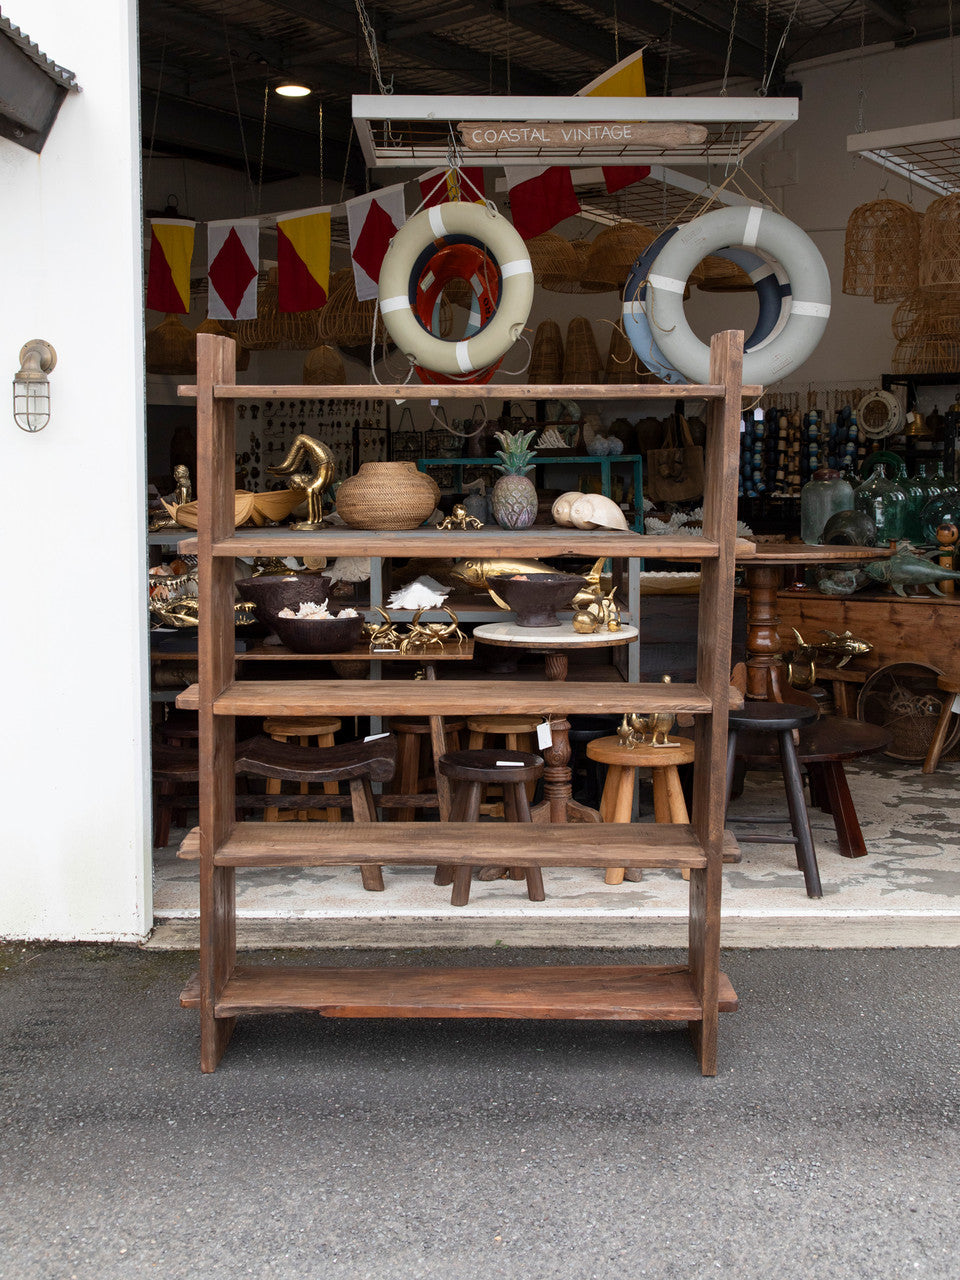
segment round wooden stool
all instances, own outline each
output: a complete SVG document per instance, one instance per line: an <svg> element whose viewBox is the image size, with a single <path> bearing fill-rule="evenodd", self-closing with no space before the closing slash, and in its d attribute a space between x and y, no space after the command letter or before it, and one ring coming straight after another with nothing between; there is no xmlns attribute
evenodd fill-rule
<svg viewBox="0 0 960 1280"><path fill-rule="evenodd" d="M176 746L184 746L189 743L195 747L199 738L198 714L194 712L174 710L165 719L156 725L155 732L158 740L163 743Z"/></svg>
<svg viewBox="0 0 960 1280"><path fill-rule="evenodd" d="M467 727L469 731L468 746L470 750L483 749L488 746L488 738L502 737L506 748L511 751L534 752L536 744L536 731L541 719L536 716L505 715L473 716L467 718ZM526 787L528 800L532 802L537 785L534 781Z"/></svg>
<svg viewBox="0 0 960 1280"><path fill-rule="evenodd" d="M334 747L334 734L341 729L341 719L330 716L306 716L302 717L276 717L264 719L263 732L278 742L294 742L303 747L315 746L319 748ZM340 809L282 811L272 807L264 811L264 821L323 819L333 822L341 821ZM266 788L267 794L282 794L282 783L280 779L271 777L267 779ZM336 782L324 784L324 793L334 795L339 794ZM308 787L301 783L300 792L306 794Z"/></svg>
<svg viewBox="0 0 960 1280"><path fill-rule="evenodd" d="M759 701L746 701L740 710L730 712L727 766L727 797L731 794L738 749L738 740L741 733L776 736L789 811L792 839L786 840L795 846L798 867L803 873L807 894L811 898L822 897L821 883L793 731L812 725L818 720L819 712L815 706ZM737 836L741 843L778 843L780 838L751 833ZM751 757L747 747L744 752L749 763Z"/></svg>
<svg viewBox="0 0 960 1280"><path fill-rule="evenodd" d="M432 758L430 718L417 716L404 717L392 715L383 722L396 736L398 744L399 775L398 782L399 793L406 796L419 795L435 786L434 765ZM466 725L463 719L444 717L444 730L448 746L453 750L459 749L461 733ZM415 810L409 807L397 810L395 821L414 821L416 814Z"/></svg>
<svg viewBox="0 0 960 1280"><path fill-rule="evenodd" d="M508 821L532 822L525 785L539 777L543 770L543 760L539 756L514 750L496 749L456 751L443 755L438 762L438 770L451 781L454 791L451 818L453 822L478 822L484 789L491 784L498 784L503 790L505 815ZM471 865L446 865L437 869L434 882L439 885L452 884L451 905L462 906L468 903L473 869ZM509 868L510 879L526 879L528 898L533 901L543 901L545 896L540 866ZM512 762L509 766L497 763L506 759Z"/></svg>
<svg viewBox="0 0 960 1280"><path fill-rule="evenodd" d="M631 821L635 788L639 768L650 768L652 773L655 822L690 824L677 767L694 760L694 743L691 739L679 738L662 747L644 744L628 749L615 735L596 739L586 744L587 757L607 766L607 774L600 801L600 815L603 822L627 823ZM609 867L605 874L605 883L612 885L621 884L625 878L634 881L641 880L642 872L637 868Z"/></svg>
<svg viewBox="0 0 960 1280"><path fill-rule="evenodd" d="M371 783L386 781L393 777L396 769L396 740L388 736L369 742L354 742L319 748L299 745L260 734L237 747L236 774L264 777L268 780L300 782L302 794L310 794L311 787L323 786L325 794L339 794L339 782L348 781L354 822L377 822L377 815ZM382 890L384 886L381 866L374 864L360 864L363 887L368 890Z"/></svg>
<svg viewBox="0 0 960 1280"><path fill-rule="evenodd" d="M182 813L185 809L198 807L199 767L199 756L195 745L185 747L169 744L156 744L152 752L152 769L154 816L154 848L163 848L169 843L171 819L174 810Z"/></svg>

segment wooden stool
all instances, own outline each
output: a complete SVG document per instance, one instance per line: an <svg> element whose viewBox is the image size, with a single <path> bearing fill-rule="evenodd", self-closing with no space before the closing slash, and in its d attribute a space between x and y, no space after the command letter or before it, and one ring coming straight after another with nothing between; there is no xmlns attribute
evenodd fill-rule
<svg viewBox="0 0 960 1280"><path fill-rule="evenodd" d="M727 797L731 795L738 747L738 736L742 731L776 736L790 816L792 839L787 841L795 846L798 867L802 870L808 896L815 899L822 896L821 883L793 731L817 722L819 712L814 706L763 701L747 701L740 711L730 711L727 765ZM740 843L776 843L780 840L759 834L738 835Z"/></svg>
<svg viewBox="0 0 960 1280"><path fill-rule="evenodd" d="M434 762L427 760L431 753L431 726L429 717L407 717L391 716L384 722L396 736L398 744L399 774L398 786L400 794L407 796L418 795L435 783L433 776ZM465 720L444 717L443 726L449 748L457 750L460 744L460 734L465 726ZM414 808L407 807L397 810L396 821L413 821L416 815Z"/></svg>
<svg viewBox="0 0 960 1280"><path fill-rule="evenodd" d="M437 768L455 787L451 818L453 822L478 822L482 796L486 786L495 783L502 787L506 820L530 823L531 817L525 785L542 775L544 761L538 756L528 753L500 749L456 751L442 755ZM462 906L468 903L473 868L469 865L437 867L434 883L441 885L452 884L451 905ZM526 879L528 898L533 901L543 901L545 897L541 869L537 866L510 868L510 879ZM517 762L508 767L497 763L505 758Z"/></svg>
<svg viewBox="0 0 960 1280"><path fill-rule="evenodd" d="M685 738L673 739L667 747L642 744L630 749L624 746L616 735L596 739L586 744L587 757L608 766L600 804L601 822L627 823L631 821L635 788L639 767L650 768L652 772L655 823L690 823L677 768L694 760L694 742ZM605 874L605 884L618 885L626 878L638 882L642 874L639 868L609 867Z"/></svg>
<svg viewBox="0 0 960 1280"><path fill-rule="evenodd" d="M936 727L922 767L922 772L926 774L935 772L938 768L940 757L945 745L954 710L956 695L960 693L960 680L947 676L940 676L937 681L938 689L946 693Z"/></svg>
<svg viewBox="0 0 960 1280"><path fill-rule="evenodd" d="M467 718L467 727L469 731L468 747L472 750L484 749L488 745L487 738L502 737L507 750L534 753L536 746L536 732L541 719L536 717L508 715L472 716ZM527 785L526 791L528 800L532 802L536 787L536 781Z"/></svg>
<svg viewBox="0 0 960 1280"><path fill-rule="evenodd" d="M339 782L349 782L352 814L355 822L377 822L377 815L371 785L372 781L388 781L396 771L396 741L390 736L368 742L356 742L319 748L297 745L261 734L237 747L236 772L272 779L301 782L301 791L309 795L311 785L323 785L325 794L331 794L330 785L339 795ZM363 887L368 890L384 890L382 867L375 865L361 866Z"/></svg>
<svg viewBox="0 0 960 1280"><path fill-rule="evenodd" d="M189 744L196 748L199 738L198 714L194 712L175 710L168 715L165 719L156 725L155 732L158 740L166 745L185 746Z"/></svg>
<svg viewBox="0 0 960 1280"><path fill-rule="evenodd" d="M302 747L314 745L319 748L328 748L334 746L334 734L341 729L341 719L329 716L311 717L278 717L264 719L263 732L276 741L287 742L294 740ZM340 810L335 808L291 811L269 808L264 811L264 821L275 821L319 819L335 822L341 821ZM266 784L267 794L281 794L282 782L277 778L269 778ZM336 782L324 784L324 794L338 795L338 786ZM300 792L306 794L306 785L300 785Z"/></svg>
<svg viewBox="0 0 960 1280"><path fill-rule="evenodd" d="M165 847L169 842L172 812L198 806L199 766L199 756L196 748L176 746L169 744L159 744L154 746L152 754L152 778L154 790L154 829L153 840L155 849ZM185 790L185 784L189 784L189 790Z"/></svg>

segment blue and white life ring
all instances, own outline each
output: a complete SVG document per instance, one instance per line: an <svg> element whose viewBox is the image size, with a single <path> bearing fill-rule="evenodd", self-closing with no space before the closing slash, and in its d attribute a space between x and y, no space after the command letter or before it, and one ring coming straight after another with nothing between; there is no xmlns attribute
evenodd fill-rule
<svg viewBox="0 0 960 1280"><path fill-rule="evenodd" d="M790 285L789 314L780 332L767 341L758 341L744 355L743 378L746 383L770 383L783 378L805 362L821 339L830 313L830 278L821 254L806 233L784 216L754 206L717 209L677 229L660 250L647 271L643 311L660 354L673 369L682 373L686 381L701 383L709 382L709 349L691 330L683 310L683 295L690 272L703 257L736 245L759 250L779 262Z"/></svg>
<svg viewBox="0 0 960 1280"><path fill-rule="evenodd" d="M518 339L529 316L534 290L532 267L524 242L511 224L490 205L467 202L453 202L429 207L409 220L395 235L382 262L379 283L379 304L386 329L399 349L418 365L435 372L458 377L487 368L498 362ZM492 317L472 336L459 341L440 339L425 328L412 305L425 253L443 245L448 237L467 238L482 246L497 267L501 283L497 307Z"/></svg>
<svg viewBox="0 0 960 1280"><path fill-rule="evenodd" d="M680 384L690 381L667 358L654 338L646 312L648 276L661 251L679 228L673 227L662 233L648 247L634 265L624 291L622 306L623 327L633 348L646 367L669 383ZM748 274L756 289L758 304L758 317L753 330L745 342L745 350L759 350L780 333L790 314L791 286L782 268L747 250L723 245L713 255L735 263Z"/></svg>

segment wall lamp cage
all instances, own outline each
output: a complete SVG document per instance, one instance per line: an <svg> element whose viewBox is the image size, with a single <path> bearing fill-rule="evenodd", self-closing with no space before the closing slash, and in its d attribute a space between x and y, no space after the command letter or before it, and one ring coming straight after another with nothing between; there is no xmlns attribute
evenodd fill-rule
<svg viewBox="0 0 960 1280"><path fill-rule="evenodd" d="M20 368L13 379L13 405L15 422L23 430L31 433L40 431L48 424L50 416L50 393L48 375L56 365L56 352L51 343L37 339L24 344L20 352Z"/></svg>

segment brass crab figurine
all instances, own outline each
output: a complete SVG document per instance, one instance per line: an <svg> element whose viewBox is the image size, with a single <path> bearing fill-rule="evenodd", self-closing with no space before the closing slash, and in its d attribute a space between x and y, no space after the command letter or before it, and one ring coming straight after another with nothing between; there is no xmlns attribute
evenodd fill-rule
<svg viewBox="0 0 960 1280"><path fill-rule="evenodd" d="M469 514L463 504L455 504L450 515L436 525L439 530L456 530L479 529L483 527L482 522L477 518Z"/></svg>
<svg viewBox="0 0 960 1280"><path fill-rule="evenodd" d="M401 648L402 636L390 615L379 605L372 606L385 620L381 623L364 623L363 630L369 640L371 651L380 649L393 650Z"/></svg>
<svg viewBox="0 0 960 1280"><path fill-rule="evenodd" d="M451 619L451 623L429 622L421 622L421 616L426 606L419 608L414 614L409 631L400 644L400 650L405 653L417 649L422 649L436 646L442 649L446 641L456 638L458 647L468 639L459 627L459 620L455 612L445 604L441 608Z"/></svg>

